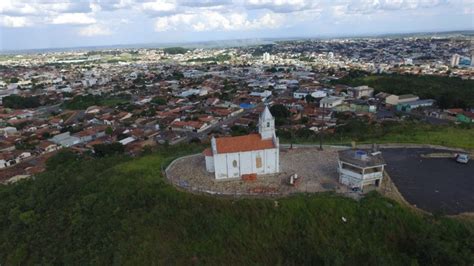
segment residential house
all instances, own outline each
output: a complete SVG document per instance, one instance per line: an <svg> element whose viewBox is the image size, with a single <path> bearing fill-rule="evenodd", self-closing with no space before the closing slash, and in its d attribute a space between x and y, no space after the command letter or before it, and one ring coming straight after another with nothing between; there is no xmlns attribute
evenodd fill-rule
<svg viewBox="0 0 474 266"><path fill-rule="evenodd" d="M405 112L409 112L414 109L418 108L434 106L435 100L429 99L423 99L425 100L420 100L408 102L400 103L396 105L397 112L398 111Z"/></svg>
<svg viewBox="0 0 474 266"><path fill-rule="evenodd" d="M70 135L70 132L66 132L56 135L50 139L48 140L54 143L58 144L64 147L70 147L77 144L81 143L80 138L73 136Z"/></svg>
<svg viewBox="0 0 474 266"><path fill-rule="evenodd" d="M170 125L170 129L174 131L183 131L194 132L198 132L198 133L203 131L209 127L209 125L200 121L183 121L175 120L177 121L173 121Z"/></svg>
<svg viewBox="0 0 474 266"><path fill-rule="evenodd" d="M473 112L469 112L465 111L464 112L457 114L456 119L457 117L457 121L465 123L474 123L474 114Z"/></svg>
<svg viewBox="0 0 474 266"><path fill-rule="evenodd" d="M37 146L37 149L38 147L40 153L43 154L55 151L61 149L61 146L55 143L50 141L44 140L45 141L41 141Z"/></svg>
<svg viewBox="0 0 474 266"><path fill-rule="evenodd" d="M105 128L103 127L98 127L94 128L89 128L81 131L73 135L78 138L79 138L81 144L82 143L86 143L88 142L104 136L105 136Z"/></svg>
<svg viewBox="0 0 474 266"><path fill-rule="evenodd" d="M369 98L373 96L374 90L374 89L370 87L363 85L365 86L352 87L354 88L348 88L348 95L353 98L358 99L365 97Z"/></svg>
<svg viewBox="0 0 474 266"><path fill-rule="evenodd" d="M331 96L321 99L320 103L320 107L323 108L333 108L343 103L344 102L344 98L340 97Z"/></svg>
<svg viewBox="0 0 474 266"><path fill-rule="evenodd" d="M413 102L419 100L419 97L415 95L410 94L400 95L393 95L393 94L391 95L386 97L385 100L385 104L395 106L402 103Z"/></svg>

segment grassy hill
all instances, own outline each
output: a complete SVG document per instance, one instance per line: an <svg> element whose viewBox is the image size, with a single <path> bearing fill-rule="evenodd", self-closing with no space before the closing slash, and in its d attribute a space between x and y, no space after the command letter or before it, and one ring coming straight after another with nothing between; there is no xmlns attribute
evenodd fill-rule
<svg viewBox="0 0 474 266"><path fill-rule="evenodd" d="M167 183L161 175L161 167L176 157L201 150L202 146L186 146L167 148L153 154L134 159L123 157L111 157L99 159L77 158L68 154L60 154L48 164L49 170L35 179L8 186L0 186L0 263L6 265L29 264L127 264L131 265L168 264L285 264L296 265L309 264L354 265L471 265L474 261L474 224L440 216L422 216L376 194L372 194L359 202L332 194L299 195L282 199L248 199L236 200L194 195L178 191Z"/></svg>
<svg viewBox="0 0 474 266"><path fill-rule="evenodd" d="M423 99L431 98L436 100L438 105L442 108L461 108L474 107L474 80L463 80L459 78L455 78L435 76L397 75L369 75L359 72L353 72L342 79L333 81L336 84L343 84L353 86L367 85L374 88L376 93L381 91L394 94L414 94L419 96Z"/></svg>
<svg viewBox="0 0 474 266"><path fill-rule="evenodd" d="M353 140L359 143L405 143L428 144L467 149L474 150L474 128L469 125L432 125L419 121L408 121L398 122L386 121L381 123L371 122L366 119L358 118L351 118L348 122L342 121L343 125L337 127L333 134L326 134L323 139L324 144L344 144L349 145ZM283 142L289 143L293 140L294 143L319 143L319 135L307 129L301 129L294 132L292 139L289 131L278 130L277 134Z"/></svg>

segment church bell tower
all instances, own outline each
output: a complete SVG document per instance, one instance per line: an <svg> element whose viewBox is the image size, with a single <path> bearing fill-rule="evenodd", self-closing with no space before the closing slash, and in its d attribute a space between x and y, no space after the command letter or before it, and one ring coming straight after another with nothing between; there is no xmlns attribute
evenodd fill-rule
<svg viewBox="0 0 474 266"><path fill-rule="evenodd" d="M273 117L267 106L265 106L265 109L260 116L259 121L259 127L258 125L259 132L263 140L264 139L272 139L275 135L275 122Z"/></svg>

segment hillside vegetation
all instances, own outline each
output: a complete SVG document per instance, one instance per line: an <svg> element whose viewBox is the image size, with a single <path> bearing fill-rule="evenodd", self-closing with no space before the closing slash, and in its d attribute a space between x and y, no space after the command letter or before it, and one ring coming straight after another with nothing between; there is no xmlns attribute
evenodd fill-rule
<svg viewBox="0 0 474 266"><path fill-rule="evenodd" d="M463 80L459 78L454 78L434 76L396 75L369 75L358 72L353 72L341 79L334 81L335 84L343 84L353 86L367 85L374 88L376 93L381 91L397 95L406 94L414 94L423 99L435 99L440 108L461 108L474 107L474 80Z"/></svg>
<svg viewBox="0 0 474 266"><path fill-rule="evenodd" d="M49 264L84 265L103 265L118 264L141 265L237 264L242 265L268 264L301 265L305 264L356 265L471 265L474 261L474 224L438 216L430 217L420 215L376 194L372 194L358 202L353 200L332 194L299 195L282 199L245 199L237 200L195 195L178 191L166 182L161 173L161 166L184 154L200 151L203 146L187 146L169 148L135 159L123 157L108 157L100 159L81 158L62 152L47 164L49 170L36 178L8 186L0 186L0 260L2 265Z"/></svg>

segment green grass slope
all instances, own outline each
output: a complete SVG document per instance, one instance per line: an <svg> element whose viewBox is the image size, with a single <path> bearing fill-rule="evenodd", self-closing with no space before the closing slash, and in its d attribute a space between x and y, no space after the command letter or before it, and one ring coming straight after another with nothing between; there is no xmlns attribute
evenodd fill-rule
<svg viewBox="0 0 474 266"><path fill-rule="evenodd" d="M268 264L302 265L307 264L358 265L473 265L474 224L449 218L422 216L376 194L370 195L359 202L332 194L299 195L277 200L278 204L272 199L245 199L239 200L200 196L178 191L164 180L161 174L161 166L168 163L175 157L201 150L201 146L180 146L135 159L119 157L96 159L77 159L66 155L60 163L48 164L49 170L36 178L13 185L0 187L0 261L2 265L47 264L142 265L237 264L241 265ZM347 222L342 222L341 217L347 218Z"/></svg>

